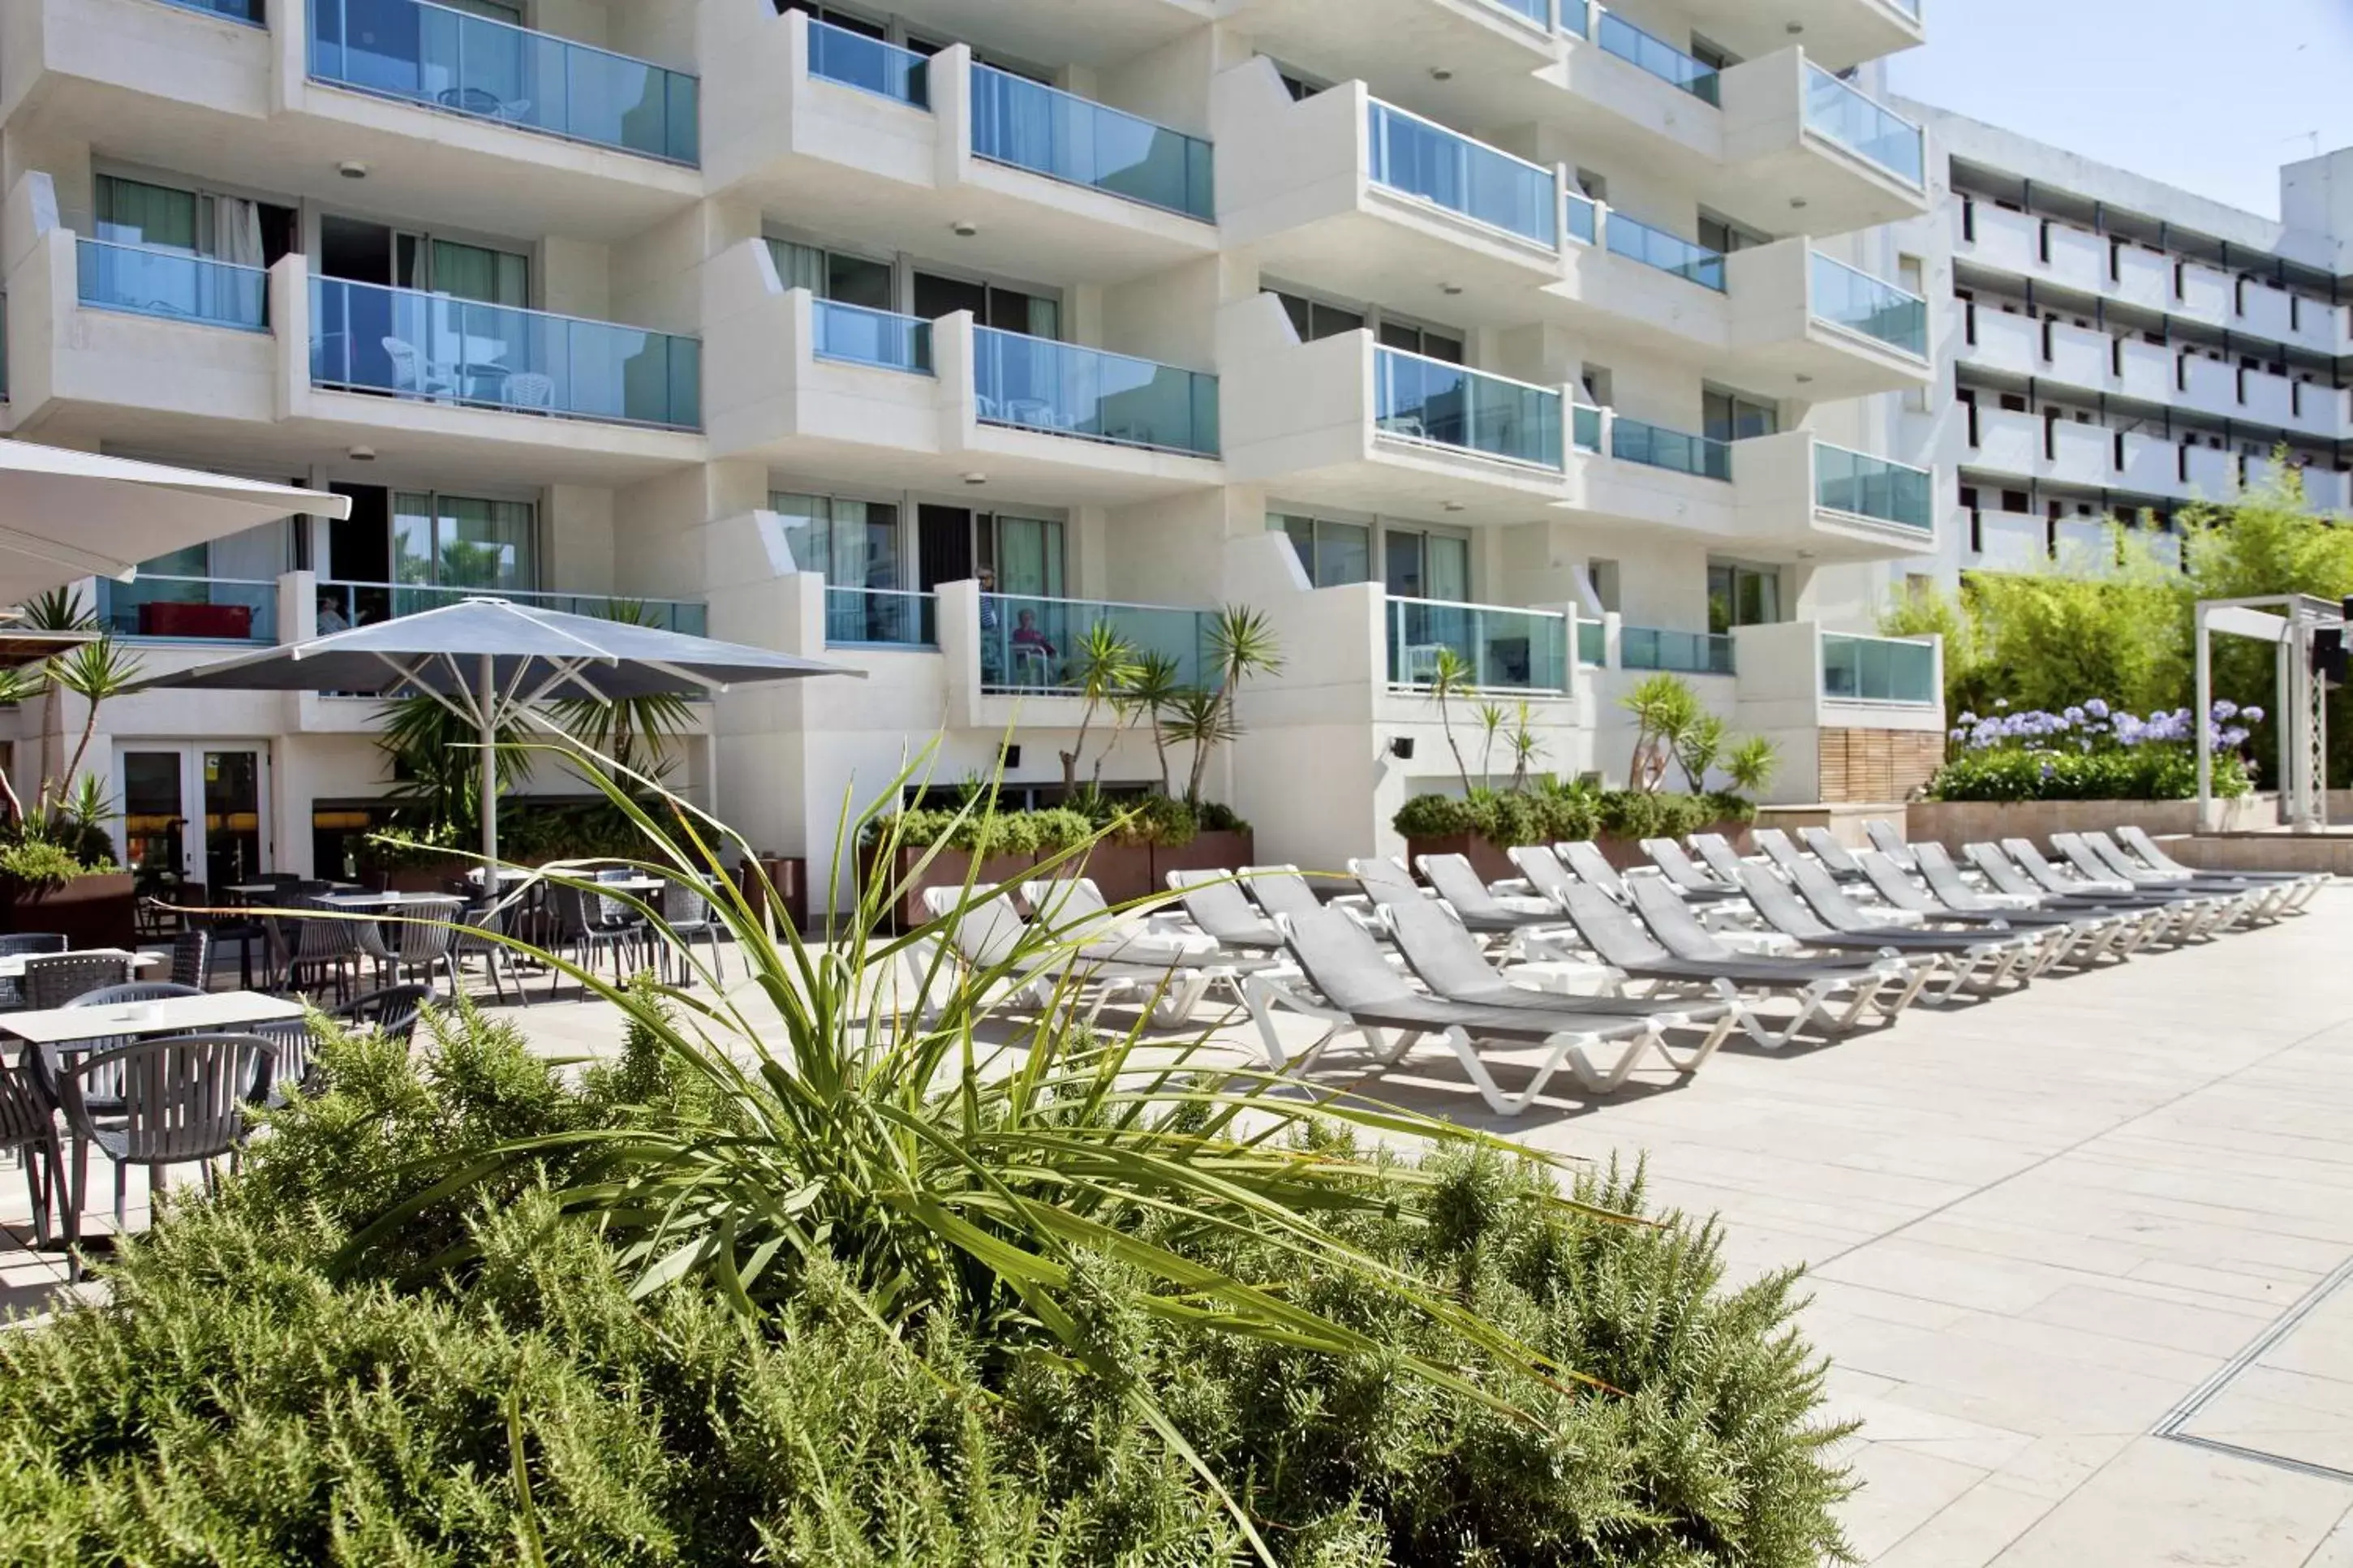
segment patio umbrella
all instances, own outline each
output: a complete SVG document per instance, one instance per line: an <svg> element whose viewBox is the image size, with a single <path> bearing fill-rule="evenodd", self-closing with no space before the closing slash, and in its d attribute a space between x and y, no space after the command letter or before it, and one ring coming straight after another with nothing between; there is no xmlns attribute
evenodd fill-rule
<svg viewBox="0 0 2353 1568"><path fill-rule="evenodd" d="M497 858L497 790L491 767L500 726L518 720L539 722L535 704L551 700L615 700L654 696L703 696L753 682L863 672L765 650L622 621L554 611L484 596L158 677L133 689L276 689L431 697L478 728L483 749L482 845L486 859Z"/></svg>
<svg viewBox="0 0 2353 1568"><path fill-rule="evenodd" d="M347 518L350 499L273 483L143 462L20 440L0 441L0 604L14 604L85 576L123 578L137 563L295 513Z"/></svg>

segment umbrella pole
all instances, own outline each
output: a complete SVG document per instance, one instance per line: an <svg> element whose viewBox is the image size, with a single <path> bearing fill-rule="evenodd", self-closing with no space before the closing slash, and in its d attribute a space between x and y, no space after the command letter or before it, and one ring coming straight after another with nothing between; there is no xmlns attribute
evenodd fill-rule
<svg viewBox="0 0 2353 1568"><path fill-rule="evenodd" d="M497 710L493 657L484 653L480 659L479 716L481 728L482 748L480 794L482 851L487 866L485 876L494 897L499 888L496 868L498 854L498 777L495 755Z"/></svg>

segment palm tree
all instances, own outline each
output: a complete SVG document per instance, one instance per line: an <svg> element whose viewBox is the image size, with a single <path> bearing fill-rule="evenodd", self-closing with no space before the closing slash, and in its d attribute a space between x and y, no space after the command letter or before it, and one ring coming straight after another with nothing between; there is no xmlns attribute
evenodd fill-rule
<svg viewBox="0 0 2353 1568"><path fill-rule="evenodd" d="M84 725L69 762L57 784L58 795L62 797L79 773L95 733L100 710L105 701L121 695L138 681L143 672L140 661L110 636L101 636L47 662L47 679L53 687L82 698L87 705ZM44 804L48 798L49 782L44 781Z"/></svg>
<svg viewBox="0 0 2353 1568"><path fill-rule="evenodd" d="M1183 690L1180 662L1164 650L1150 650L1137 658L1130 682L1114 700L1124 726L1140 719L1150 723L1159 770L1160 793L1165 796L1170 793L1166 732L1161 723L1161 715Z"/></svg>
<svg viewBox="0 0 2353 1568"><path fill-rule="evenodd" d="M1621 706L1636 719L1637 731L1630 772L1630 787L1641 793L1654 793L1664 781L1676 743L1698 721L1704 712L1692 688L1676 676L1662 673L1649 678L1621 700Z"/></svg>
<svg viewBox="0 0 2353 1568"><path fill-rule="evenodd" d="M1725 763L1725 770L1736 789L1751 796L1758 795L1769 787L1778 769L1780 759L1778 746L1765 736L1747 737L1736 746Z"/></svg>
<svg viewBox="0 0 2353 1568"><path fill-rule="evenodd" d="M1187 795L1187 803L1198 807L1209 755L1216 745L1229 743L1242 733L1236 709L1240 684L1250 676L1279 674L1284 663L1268 616L1250 606L1229 605L1213 613L1207 629L1211 665L1217 683L1212 695L1222 712L1217 721L1202 730L1209 741L1196 744Z"/></svg>
<svg viewBox="0 0 2353 1568"><path fill-rule="evenodd" d="M16 625L22 630L45 633L73 633L98 630L97 616L84 606L79 595L75 589L62 587L47 591L20 606ZM45 784L51 776L51 731L60 729L58 721L58 700L54 688L48 688L39 729L38 778Z"/></svg>
<svg viewBox="0 0 2353 1568"><path fill-rule="evenodd" d="M394 763L396 797L428 815L433 824L460 828L479 823L481 739L479 728L431 696L421 694L389 701L381 713L376 744ZM519 785L530 773L533 752L520 744L525 738L520 726L512 721L501 725L493 738L501 787Z"/></svg>
<svg viewBox="0 0 2353 1568"><path fill-rule="evenodd" d="M1438 708L1443 735L1456 763L1466 797L1472 790L1467 766L1451 725L1451 700L1470 688L1474 675L1471 665L1458 650L1443 643L1435 648L1426 688Z"/></svg>
<svg viewBox="0 0 2353 1568"><path fill-rule="evenodd" d="M669 742L687 731L693 710L685 697L671 692L602 702L585 699L561 700L550 704L550 711L560 726L593 752L609 759L626 772L660 778L668 774L672 762L663 754ZM603 602L601 617L631 625L659 627L659 619L641 600L614 599Z"/></svg>
<svg viewBox="0 0 2353 1568"><path fill-rule="evenodd" d="M1721 758L1728 738L1728 728L1720 715L1700 712L1673 742L1675 754L1688 783L1691 795L1705 794L1705 780Z"/></svg>
<svg viewBox="0 0 2353 1568"><path fill-rule="evenodd" d="M0 705L16 705L46 690L46 680L39 672L21 668L0 668ZM0 795L5 795L11 823L22 823L24 816L21 802L13 786L8 769L0 766Z"/></svg>
<svg viewBox="0 0 2353 1568"><path fill-rule="evenodd" d="M1112 701L1133 682L1136 668L1135 648L1108 620L1097 620L1089 626L1072 653L1069 678L1084 698L1082 721L1071 749L1060 752L1066 795L1076 794L1078 771L1087 737L1099 708ZM1095 777L1100 778L1101 762L1099 758Z"/></svg>

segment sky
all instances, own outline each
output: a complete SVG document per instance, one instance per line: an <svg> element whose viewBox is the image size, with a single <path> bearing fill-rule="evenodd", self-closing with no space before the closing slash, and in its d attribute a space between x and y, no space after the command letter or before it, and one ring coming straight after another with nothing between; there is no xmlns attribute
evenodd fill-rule
<svg viewBox="0 0 2353 1568"><path fill-rule="evenodd" d="M2279 216L2277 168L2320 152L2353 146L2353 0L1926 0L1929 44L1890 61L1891 80L1897 92L2274 218Z"/></svg>

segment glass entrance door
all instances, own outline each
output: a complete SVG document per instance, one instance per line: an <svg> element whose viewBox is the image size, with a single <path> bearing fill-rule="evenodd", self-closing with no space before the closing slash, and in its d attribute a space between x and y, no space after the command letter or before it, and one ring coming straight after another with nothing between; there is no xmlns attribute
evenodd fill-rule
<svg viewBox="0 0 2353 1568"><path fill-rule="evenodd" d="M269 843L263 826L266 816L266 770L259 747L216 747L199 744L122 748L117 756L123 810L123 852L140 891L159 896L198 883L212 890L243 882L269 869Z"/></svg>

